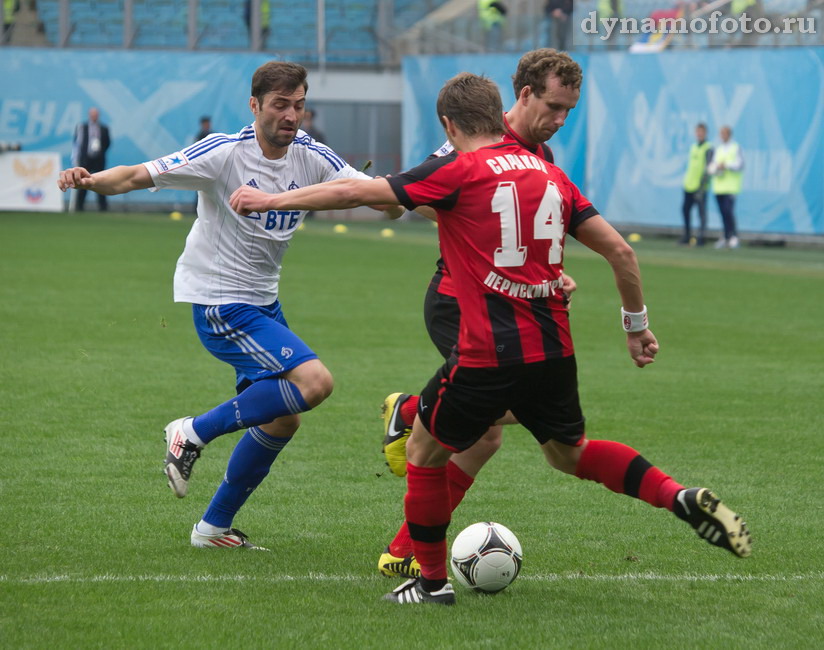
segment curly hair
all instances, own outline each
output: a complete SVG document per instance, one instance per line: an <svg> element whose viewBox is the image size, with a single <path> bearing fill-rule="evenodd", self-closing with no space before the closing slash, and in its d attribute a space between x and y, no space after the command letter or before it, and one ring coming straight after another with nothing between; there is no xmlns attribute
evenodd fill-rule
<svg viewBox="0 0 824 650"><path fill-rule="evenodd" d="M558 78L563 86L579 89L583 78L581 67L566 52L562 52L549 48L542 48L528 52L521 57L516 72L512 77L515 96L519 97L522 89L529 85L536 96L541 96L546 89L546 80L550 74Z"/></svg>

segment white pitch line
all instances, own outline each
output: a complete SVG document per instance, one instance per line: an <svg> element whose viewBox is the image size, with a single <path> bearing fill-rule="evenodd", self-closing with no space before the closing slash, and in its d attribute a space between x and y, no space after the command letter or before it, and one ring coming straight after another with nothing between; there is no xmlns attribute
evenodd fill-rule
<svg viewBox="0 0 824 650"><path fill-rule="evenodd" d="M824 572L812 572L803 574L781 575L770 574L756 575L721 574L672 574L670 575L648 572L644 573L619 574L615 575L605 574L596 574L590 575L578 573L564 573L520 576L520 579L551 582L570 581L617 582L791 582L824 580Z"/></svg>
<svg viewBox="0 0 824 650"><path fill-rule="evenodd" d="M66 574L50 575L16 576L0 575L0 583L11 584L34 584L67 583L75 584L147 582L164 583L226 583L247 582L270 583L295 582L347 582L362 581L364 576L310 573L303 575L275 575L269 576L247 575L212 575L208 574L192 575L151 574L137 575L104 574L89 576L70 575ZM767 574L763 575L711 574L679 574L637 573L612 575L608 574L583 574L570 572L520 576L520 580L543 582L671 582L766 582L784 583L824 580L824 572L784 575Z"/></svg>

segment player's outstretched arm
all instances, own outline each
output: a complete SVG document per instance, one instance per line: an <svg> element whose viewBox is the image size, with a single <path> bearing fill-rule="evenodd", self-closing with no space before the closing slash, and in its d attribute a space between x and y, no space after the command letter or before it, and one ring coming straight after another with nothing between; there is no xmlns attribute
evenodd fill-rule
<svg viewBox="0 0 824 650"><path fill-rule="evenodd" d="M397 204L398 200L386 179L380 178L371 180L346 178L310 186L277 194L269 194L245 185L237 189L230 197L230 205L237 213L245 216L253 212L265 212L271 210L320 210L343 209L361 206L384 206L390 204Z"/></svg>
<svg viewBox="0 0 824 650"><path fill-rule="evenodd" d="M646 313L641 284L640 270L634 250L613 227L600 216L596 215L586 220L578 226L575 236L581 243L604 257L612 267L623 308L628 350L636 366L643 367L653 362L659 348L658 343L653 333L647 328Z"/></svg>
<svg viewBox="0 0 824 650"><path fill-rule="evenodd" d="M109 195L123 194L138 189L147 189L154 186L151 176L143 164L131 166L118 166L92 174L82 167L73 167L60 172L57 183L60 190L65 191L70 188L92 190L100 194Z"/></svg>

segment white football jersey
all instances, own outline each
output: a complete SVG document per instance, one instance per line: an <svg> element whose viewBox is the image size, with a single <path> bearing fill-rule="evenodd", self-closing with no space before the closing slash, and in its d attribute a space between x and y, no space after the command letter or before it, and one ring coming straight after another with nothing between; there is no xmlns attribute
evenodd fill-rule
<svg viewBox="0 0 824 650"><path fill-rule="evenodd" d="M292 236L303 220L306 211L272 211L241 216L230 209L229 196L244 183L269 193L277 193L340 178L372 178L351 167L329 148L300 130L284 157L273 161L265 158L257 142L253 123L236 134L213 134L179 152L145 163L157 189L197 190L198 194L197 217L187 238L184 250L177 263L174 279L174 301L209 305L217 305L237 302L258 305L269 305L277 299L282 260Z"/></svg>

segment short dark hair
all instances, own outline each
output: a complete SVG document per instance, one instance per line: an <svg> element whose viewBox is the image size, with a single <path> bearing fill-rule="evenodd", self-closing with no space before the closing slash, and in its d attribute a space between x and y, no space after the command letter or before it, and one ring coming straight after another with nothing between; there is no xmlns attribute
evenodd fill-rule
<svg viewBox="0 0 824 650"><path fill-rule="evenodd" d="M696 125L696 128L698 128L702 129L706 131L707 129L706 123L700 122Z"/></svg>
<svg viewBox="0 0 824 650"><path fill-rule="evenodd" d="M308 91L307 72L303 66L291 62L271 61L260 66L255 72L252 79L251 95L261 101L267 93L277 90L292 94L301 84L306 92Z"/></svg>
<svg viewBox="0 0 824 650"><path fill-rule="evenodd" d="M516 98L520 96L521 90L526 86L530 86L535 96L540 96L546 91L546 80L549 74L557 77L562 85L577 89L581 86L583 75L580 65L576 62L565 52L561 52L551 48L540 48L526 53L520 59L515 73L512 78Z"/></svg>
<svg viewBox="0 0 824 650"><path fill-rule="evenodd" d="M436 107L439 120L443 123L443 116L447 117L465 134L471 136L482 134L498 135L504 133L503 110L499 89L490 78L465 72L457 75L445 83L438 96Z"/></svg>

